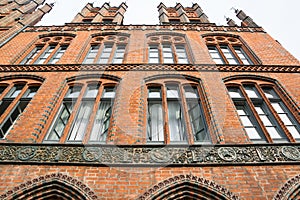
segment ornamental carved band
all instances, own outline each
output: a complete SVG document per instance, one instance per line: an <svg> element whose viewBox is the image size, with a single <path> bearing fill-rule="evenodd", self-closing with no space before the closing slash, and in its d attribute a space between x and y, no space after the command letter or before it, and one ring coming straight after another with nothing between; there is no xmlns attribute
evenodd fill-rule
<svg viewBox="0 0 300 200"><path fill-rule="evenodd" d="M163 165L167 166L182 165L190 166L201 165L247 165L268 164L266 163L279 164L283 164L300 163L300 145L242 145L190 146L140 146L124 146L102 145L53 145L37 144L31 145L9 144L2 144L0 147L0 163L31 163L52 164L89 165L87 164L117 166L122 165L151 166L159 166Z"/></svg>

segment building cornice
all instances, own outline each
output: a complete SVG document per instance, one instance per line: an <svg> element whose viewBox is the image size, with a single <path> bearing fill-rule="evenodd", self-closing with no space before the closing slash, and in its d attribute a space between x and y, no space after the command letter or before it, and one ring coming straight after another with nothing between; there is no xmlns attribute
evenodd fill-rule
<svg viewBox="0 0 300 200"><path fill-rule="evenodd" d="M0 146L0 164L34 164L79 165L116 166L158 167L183 166L191 167L196 166L223 166L227 165L231 166L242 165L283 165L300 164L300 145L295 143L293 144L258 144L202 145L105 145L61 144L32 144L2 143Z"/></svg>
<svg viewBox="0 0 300 200"><path fill-rule="evenodd" d="M147 30L166 31L164 30L173 31L204 31L217 32L221 31L226 32L265 32L262 27L256 27L252 28L248 27L232 26L218 26L213 23L205 23L193 24L185 23L175 24L153 25L125 25L111 24L93 23L89 24L83 23L67 23L62 26L35 26L29 27L23 32L42 32L46 31L50 32L55 31L91 31L95 30L110 31L115 31L128 30L126 31L135 30L143 30L143 31Z"/></svg>
<svg viewBox="0 0 300 200"><path fill-rule="evenodd" d="M300 66L292 65L294 66L274 65L225 65L203 64L109 64L105 65L95 64L54 64L52 65L47 64L43 65L0 65L0 72L39 72L68 71L204 71L227 72L263 72L271 73L269 72L280 73L300 73Z"/></svg>

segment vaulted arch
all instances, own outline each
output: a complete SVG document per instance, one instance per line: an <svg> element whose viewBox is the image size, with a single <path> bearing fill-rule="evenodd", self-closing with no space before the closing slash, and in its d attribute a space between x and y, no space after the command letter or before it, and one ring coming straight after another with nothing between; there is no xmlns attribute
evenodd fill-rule
<svg viewBox="0 0 300 200"><path fill-rule="evenodd" d="M288 180L277 193L274 198L274 200L285 200L296 199L300 199L300 174Z"/></svg>
<svg viewBox="0 0 300 200"><path fill-rule="evenodd" d="M63 200L93 200L98 198L93 191L80 181L69 176L59 173L55 173L57 174L52 174L39 177L21 184L15 187L11 190L4 194L0 196L1 199L13 200L34 199L41 199L48 200L52 199Z"/></svg>
<svg viewBox="0 0 300 200"><path fill-rule="evenodd" d="M231 192L227 189L213 182L206 179L191 175L178 175L165 180L153 186L149 189L142 195L137 199L140 200L153 199L157 200L164 199L172 200L183 199L217 199L215 200L224 199L239 199L239 197Z"/></svg>

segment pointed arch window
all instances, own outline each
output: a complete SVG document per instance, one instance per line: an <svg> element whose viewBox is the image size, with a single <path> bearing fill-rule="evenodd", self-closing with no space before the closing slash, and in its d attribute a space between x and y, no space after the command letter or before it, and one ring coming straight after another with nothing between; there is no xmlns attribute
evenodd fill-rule
<svg viewBox="0 0 300 200"><path fill-rule="evenodd" d="M157 34L155 35L151 34L147 36L148 48L148 63L159 64L157 63L170 64L187 64L191 62L190 59L191 55L188 52L188 47L186 43L185 37L181 35L171 35Z"/></svg>
<svg viewBox="0 0 300 200"><path fill-rule="evenodd" d="M73 37L67 36L47 36L49 37L44 37L39 39L31 50L20 62L20 64L54 64L58 62L65 52L73 39Z"/></svg>
<svg viewBox="0 0 300 200"><path fill-rule="evenodd" d="M111 63L115 64L119 64L123 63L125 57L126 49L127 44L129 39L129 36L125 35L109 35L105 36L97 36L93 37L88 51L83 61L83 64L93 64L91 63L100 64L107 64Z"/></svg>
<svg viewBox="0 0 300 200"><path fill-rule="evenodd" d="M3 81L6 83L0 83L5 85L0 86L0 94L1 92L0 99L1 99L0 104L0 137L1 139L5 138L16 122L38 90L40 86L40 82L24 80L17 80Z"/></svg>
<svg viewBox="0 0 300 200"><path fill-rule="evenodd" d="M239 84L227 84L228 92L236 107L237 112L248 136L250 140L256 143L279 142L294 142L300 140L300 127L299 122L284 102L284 96L280 94L280 90L274 85L270 85L269 83L261 84L252 82L250 83L245 80L239 82Z"/></svg>
<svg viewBox="0 0 300 200"><path fill-rule="evenodd" d="M256 58L250 50L238 37L232 36L214 35L210 35L204 37L208 50L209 53L213 61L217 64L243 65L250 65L259 64L258 60Z"/></svg>
<svg viewBox="0 0 300 200"><path fill-rule="evenodd" d="M204 114L203 107L199 95L199 89L197 85L184 84L165 81L159 84L156 82L150 83L147 88L148 92L147 105L147 142L150 143L211 143L211 137L209 133L205 115Z"/></svg>
<svg viewBox="0 0 300 200"><path fill-rule="evenodd" d="M66 142L89 143L87 142L96 143L105 143L107 136L112 112L112 108L116 91L116 81L109 81L104 79L100 82L82 81L73 85L71 84L65 94L65 96L52 125L47 135L44 140L44 142Z"/></svg>

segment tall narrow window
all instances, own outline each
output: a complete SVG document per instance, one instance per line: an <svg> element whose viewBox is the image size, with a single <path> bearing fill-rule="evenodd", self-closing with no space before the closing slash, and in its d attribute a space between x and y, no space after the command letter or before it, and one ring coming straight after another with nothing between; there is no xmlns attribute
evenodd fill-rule
<svg viewBox="0 0 300 200"><path fill-rule="evenodd" d="M229 94L233 101L236 106L237 111L239 115L243 125L250 139L254 142L285 142L289 141L289 140L286 134L289 134L285 131L285 127L295 140L299 140L300 136L299 131L299 124L295 118L292 115L272 88L265 88L255 87L255 85L244 85L241 87L228 87ZM277 120L281 118L282 124ZM246 98L242 95L244 94L248 97ZM263 93L266 97L266 98L262 96Z"/></svg>
<svg viewBox="0 0 300 200"><path fill-rule="evenodd" d="M108 35L104 36L97 36L93 37L91 41L91 45L83 61L83 64L90 64L94 63L101 64L106 64L113 63L118 64L123 63L125 57L126 45L129 39L129 35Z"/></svg>
<svg viewBox="0 0 300 200"><path fill-rule="evenodd" d="M59 114L57 115L55 124L54 125L51 130L46 139L48 141L59 141L62 136L62 135L72 113L74 106L74 105L77 101L78 98L81 91L81 87L79 86L74 86L70 87L65 97L59 110Z"/></svg>
<svg viewBox="0 0 300 200"><path fill-rule="evenodd" d="M159 53L158 46L156 45L150 45L149 48L149 63L159 63Z"/></svg>
<svg viewBox="0 0 300 200"><path fill-rule="evenodd" d="M184 124L184 120L182 108L181 101L179 94L179 90L178 86L174 85L167 85L167 95L168 115L169 128L170 136L170 141L187 141L186 133Z"/></svg>
<svg viewBox="0 0 300 200"><path fill-rule="evenodd" d="M189 87L185 87L184 92L185 90L185 96L187 104L188 113L190 120L193 135L196 142L206 143L210 143L211 140L205 123L205 119L202 110L203 110L201 107L199 95L196 87L187 86Z"/></svg>
<svg viewBox="0 0 300 200"><path fill-rule="evenodd" d="M36 42L35 47L32 51L27 54L27 56L20 61L20 64L54 64L59 61L67 49L73 38L68 36L55 36L51 37L43 37Z"/></svg>
<svg viewBox="0 0 300 200"><path fill-rule="evenodd" d="M205 40L211 57L216 64L221 64L242 65L249 65L258 64L258 62L252 54L246 47L241 40L240 41L237 37L225 36L221 36L217 35L219 36L208 36L204 37Z"/></svg>
<svg viewBox="0 0 300 200"><path fill-rule="evenodd" d="M147 123L148 121L147 128L147 141L150 142L163 142L164 140L164 132L163 121L164 123L163 116L162 97L161 88L159 87L149 87L148 90L148 104Z"/></svg>
<svg viewBox="0 0 300 200"><path fill-rule="evenodd" d="M181 64L188 64L191 56L188 50L184 36L182 35L175 36L162 34L155 34L155 36L151 36L151 35L147 37L148 43L148 63L157 63L174 64L172 63Z"/></svg>
<svg viewBox="0 0 300 200"><path fill-rule="evenodd" d="M10 131L14 124L17 120L28 104L32 98L33 98L37 91L39 87L37 86L31 86L25 91L23 90L27 87L26 86L25 84L19 84L21 85L16 85L11 88L10 90L2 100L0 108L1 114L1 116L12 103L13 106L9 113L1 124L0 127L0 138L4 138L6 134Z"/></svg>
<svg viewBox="0 0 300 200"><path fill-rule="evenodd" d="M118 45L113 58L113 63L119 64L123 62L123 60L125 52L125 46L123 45Z"/></svg>
<svg viewBox="0 0 300 200"><path fill-rule="evenodd" d="M46 142L69 142L82 143L86 141L93 142L105 142L107 136L111 114L113 102L115 95L115 86L104 86L99 83L94 83L82 81L82 86L71 86L67 92L53 124L44 140Z"/></svg>
<svg viewBox="0 0 300 200"><path fill-rule="evenodd" d="M175 46L176 50L176 53L178 61L178 64L188 64L188 60L186 50L184 46L185 45L177 45Z"/></svg>
<svg viewBox="0 0 300 200"><path fill-rule="evenodd" d="M105 43L104 48L98 61L98 63L103 64L107 64L109 60L111 54L112 48L113 46L110 44L106 44Z"/></svg>
<svg viewBox="0 0 300 200"><path fill-rule="evenodd" d="M25 58L20 64L27 64L31 63L33 59L37 56L43 47L44 46L36 46Z"/></svg>
<svg viewBox="0 0 300 200"><path fill-rule="evenodd" d="M198 92L196 86L186 86L181 90L180 84L167 83L160 86L149 86L148 88L147 123L147 142L150 143L154 142L167 143L186 143L189 141L197 143L211 143L211 137L210 137L200 101ZM187 128L188 123L192 127ZM186 117L190 119L185 119Z"/></svg>
<svg viewBox="0 0 300 200"><path fill-rule="evenodd" d="M110 120L112 112L112 106L114 101L115 95L115 88L113 87L105 87L101 98L99 106L96 113L96 117L95 117L91 134L90 138L90 142L105 142L107 138L108 130L110 122Z"/></svg>
<svg viewBox="0 0 300 200"><path fill-rule="evenodd" d="M164 63L174 63L173 51L171 45L165 44L162 46L163 62Z"/></svg>

